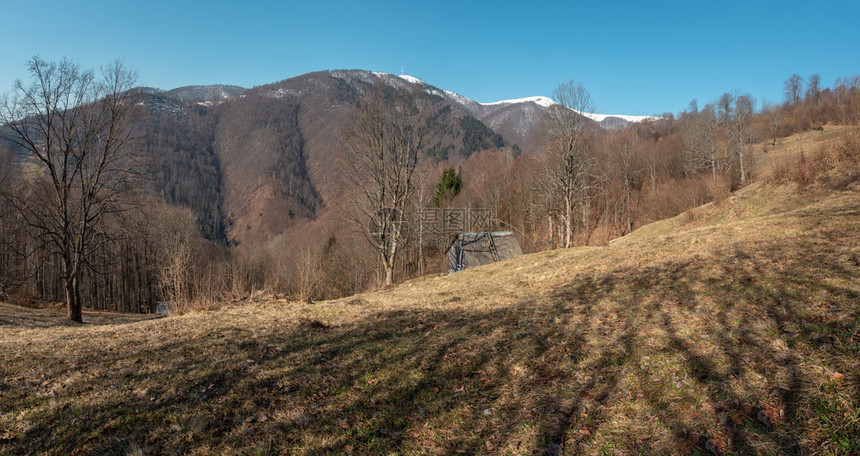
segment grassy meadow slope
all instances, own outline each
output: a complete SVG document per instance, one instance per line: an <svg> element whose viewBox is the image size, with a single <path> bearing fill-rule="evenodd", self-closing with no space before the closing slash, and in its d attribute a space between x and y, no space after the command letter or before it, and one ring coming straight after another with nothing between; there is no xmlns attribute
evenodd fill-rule
<svg viewBox="0 0 860 456"><path fill-rule="evenodd" d="M860 192L759 184L749 186L722 201L643 228L604 247L578 248L534 254L452 275L415 279L391 290L311 305L257 299L208 312L140 321L94 319L82 326L64 326L61 318L0 304L0 453L7 454L710 454L858 454L860 443Z"/></svg>

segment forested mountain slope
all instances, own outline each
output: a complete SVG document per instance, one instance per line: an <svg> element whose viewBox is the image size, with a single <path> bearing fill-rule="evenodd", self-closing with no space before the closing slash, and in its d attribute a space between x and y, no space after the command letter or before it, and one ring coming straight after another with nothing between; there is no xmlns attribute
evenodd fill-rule
<svg viewBox="0 0 860 456"><path fill-rule="evenodd" d="M247 90L228 86L194 87L144 94L148 114L142 126L157 164L156 192L171 203L189 206L196 215L203 234L209 239L239 245L260 246L298 224L311 220L338 203L343 194L343 161L348 159L343 139L351 123L355 107L362 93L382 78L395 79L398 86L411 87L413 83L392 76L357 70L312 73ZM506 140L457 104L428 92L420 92L426 97L427 143L422 160L430 161L465 158L478 151L506 146Z"/></svg>

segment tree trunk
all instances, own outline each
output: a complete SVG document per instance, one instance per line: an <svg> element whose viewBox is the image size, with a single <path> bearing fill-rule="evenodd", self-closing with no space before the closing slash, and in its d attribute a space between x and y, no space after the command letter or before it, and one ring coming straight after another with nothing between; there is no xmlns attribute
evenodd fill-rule
<svg viewBox="0 0 860 456"><path fill-rule="evenodd" d="M393 265L389 263L385 262L387 263L384 266L385 272L384 285L386 288L391 286L393 282Z"/></svg>
<svg viewBox="0 0 860 456"><path fill-rule="evenodd" d="M738 149L739 161L741 177L741 185L746 184L746 176L744 160L744 147L743 138L741 133L739 133L738 144Z"/></svg>
<svg viewBox="0 0 860 456"><path fill-rule="evenodd" d="M605 208L604 212L605 216L605 223L606 231L605 235L607 244L611 239L611 233L610 210L610 200L607 196L604 200L605 202Z"/></svg>
<svg viewBox="0 0 860 456"><path fill-rule="evenodd" d="M652 170L650 174L651 178L651 192L652 196L657 194L656 193L656 181L657 175L656 170Z"/></svg>
<svg viewBox="0 0 860 456"><path fill-rule="evenodd" d="M572 244L572 222L571 200L568 196L565 199L565 216L564 225L565 233L564 244L564 248L570 248Z"/></svg>
<svg viewBox="0 0 860 456"><path fill-rule="evenodd" d="M617 204L613 204L613 238L617 238L618 236L618 215Z"/></svg>
<svg viewBox="0 0 860 456"><path fill-rule="evenodd" d="M626 233L630 233L632 231L631 210L631 189L629 183L629 181L625 181L625 197L626 219Z"/></svg>
<svg viewBox="0 0 860 456"><path fill-rule="evenodd" d="M391 250L388 256L384 261L385 277L384 285L386 288L391 286L393 283L393 273L397 250L398 246L398 242L399 230L395 230L395 236L392 242Z"/></svg>
<svg viewBox="0 0 860 456"><path fill-rule="evenodd" d="M548 233L549 249L551 250L555 248L554 244L553 231L553 218L551 214L548 218Z"/></svg>
<svg viewBox="0 0 860 456"><path fill-rule="evenodd" d="M582 210L583 234L583 240L584 238L583 246L587 246L590 240L591 230L590 216L591 210L590 201L586 200L582 202Z"/></svg>
<svg viewBox="0 0 860 456"><path fill-rule="evenodd" d="M80 297L79 283L76 276L73 275L65 279L65 296L67 311L67 316L69 320L79 323L82 323L82 309Z"/></svg>

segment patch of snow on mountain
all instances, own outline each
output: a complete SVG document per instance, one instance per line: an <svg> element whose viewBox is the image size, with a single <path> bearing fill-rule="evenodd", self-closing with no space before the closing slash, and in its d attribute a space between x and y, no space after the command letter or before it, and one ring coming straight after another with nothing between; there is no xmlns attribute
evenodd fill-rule
<svg viewBox="0 0 860 456"><path fill-rule="evenodd" d="M480 103L485 106L495 106L507 104L512 104L533 102L543 107L548 108L557 104L555 101L547 97L539 96L531 97L517 99L505 100L489 103ZM601 114L576 111L585 116L597 122L601 122L607 118L612 117L619 118L627 122L638 122L650 119L656 119L652 116L615 115L613 114Z"/></svg>
<svg viewBox="0 0 860 456"><path fill-rule="evenodd" d="M450 99L462 105L467 106L471 104L476 104L478 103L468 98L456 93L450 91L439 89L431 89L427 91L434 95L435 95Z"/></svg>
<svg viewBox="0 0 860 456"><path fill-rule="evenodd" d="M549 107L557 103L551 99L547 97L539 96L531 97L517 99L505 100L489 103L481 103L482 105L487 106L491 106L507 104L514 104L521 103L532 102L544 107Z"/></svg>
<svg viewBox="0 0 860 456"><path fill-rule="evenodd" d="M264 93L264 96L271 98L282 98L286 96L291 96L300 95L301 92L291 89L278 88L273 90L269 90L268 92Z"/></svg>
<svg viewBox="0 0 860 456"><path fill-rule="evenodd" d="M644 116L622 115L603 114L591 113L579 113L595 121L600 122L607 118L612 117L619 118L627 122L635 123L640 122L646 120L653 120L658 118L651 116Z"/></svg>
<svg viewBox="0 0 860 456"><path fill-rule="evenodd" d="M415 84L425 84L424 81L409 75L399 75L398 77L408 82Z"/></svg>
<svg viewBox="0 0 860 456"><path fill-rule="evenodd" d="M413 76L407 75L392 75L384 73L374 73L379 76L394 76L410 83L422 85L427 87L427 92L436 95L450 99L462 105L477 105L485 107L524 103L534 103L544 108L548 108L557 104L553 99L543 96L535 96L516 99L504 100L488 103L480 103L454 92L441 89L437 89L427 84L423 81ZM609 114L585 113L581 112L579 113L597 122L601 122L607 118L612 117L618 118L633 123L656 118L652 116L617 115Z"/></svg>
<svg viewBox="0 0 860 456"><path fill-rule="evenodd" d="M462 105L476 104L476 102L459 94L445 90L436 88L413 76L407 75L392 75L384 73L374 73L380 76L393 76L401 79L409 83L421 85L425 87L425 91L430 94L439 96L450 99Z"/></svg>

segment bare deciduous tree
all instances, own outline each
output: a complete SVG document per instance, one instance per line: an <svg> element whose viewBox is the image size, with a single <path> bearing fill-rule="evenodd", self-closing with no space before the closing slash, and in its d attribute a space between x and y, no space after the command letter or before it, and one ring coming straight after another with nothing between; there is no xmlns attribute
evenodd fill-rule
<svg viewBox="0 0 860 456"><path fill-rule="evenodd" d="M355 212L353 220L361 225L371 246L380 257L384 271L384 286L392 285L395 262L404 233L408 203L415 189L415 176L419 153L423 149L426 130L426 124L421 107L423 97L422 93L396 87L383 80L371 87L362 97L356 110L354 123L346 138L346 144L350 154L345 166L347 170L347 178L352 185Z"/></svg>
<svg viewBox="0 0 860 456"><path fill-rule="evenodd" d="M616 176L622 185L623 191L623 199L622 203L625 214L625 225L626 229L625 233L631 232L633 223L632 218L631 196L635 188L640 185L639 178L640 168L639 159L641 146L641 142L634 131L627 130L627 131L617 133L617 137L612 145L612 157L615 162Z"/></svg>
<svg viewBox="0 0 860 456"><path fill-rule="evenodd" d="M735 141L735 154L738 160L741 184L746 184L748 180L748 158L745 154L746 145L750 136L750 131L749 126L755 113L754 107L755 101L753 97L749 95L739 95L735 100L732 119L733 121L733 134Z"/></svg>
<svg viewBox="0 0 860 456"><path fill-rule="evenodd" d="M172 301L176 310L185 310L188 306L188 302L191 297L190 290L190 275L191 263L197 249L198 235L198 228L194 217L188 208L174 207L162 209L162 214L155 219L158 224L156 228L157 232L155 236L158 243L159 275L162 288L168 299Z"/></svg>
<svg viewBox="0 0 860 456"><path fill-rule="evenodd" d="M4 299L9 280L11 280L10 273L14 266L12 256L7 248L2 248L8 243L18 243L15 235L16 229L15 224L12 219L14 215L12 209L7 203L4 198L0 197L0 272L0 299ZM16 163L10 151L4 142L0 140L0 196L6 194L11 191L12 185L13 174L15 174Z"/></svg>
<svg viewBox="0 0 860 456"><path fill-rule="evenodd" d="M17 80L11 94L4 96L0 105L0 124L7 124L2 134L15 150L26 154L41 167L39 176L35 178L31 199L11 198L12 203L31 229L37 233L41 246L60 258L63 264L63 279L68 319L82 322L80 284L83 269L94 266L89 262L91 252L107 239L103 224L107 216L125 209L123 195L135 187L135 167L131 154L137 109L134 93L130 91L137 76L118 61L104 68L98 76L93 71L83 71L71 61L47 62L35 57L27 64L31 80L29 84Z"/></svg>
<svg viewBox="0 0 860 456"><path fill-rule="evenodd" d="M555 103L545 111L545 120L549 133L548 153L546 158L544 175L545 191L557 195L564 206L560 214L564 224L564 248L572 246L573 224L573 211L578 199L582 204L583 214L590 211L590 205L584 199L593 191L595 179L594 173L597 165L597 159L590 155L587 146L587 135L589 128L589 120L584 114L594 112L590 94L583 85L570 80L554 90L553 97Z"/></svg>
<svg viewBox="0 0 860 456"><path fill-rule="evenodd" d="M10 181L16 164L13 156L6 144L0 142L0 188L4 188L6 184Z"/></svg>
<svg viewBox="0 0 860 456"><path fill-rule="evenodd" d="M725 127L730 123L734 110L734 104L736 100L736 96L730 93L726 92L718 99L716 107L716 111L719 122Z"/></svg>
<svg viewBox="0 0 860 456"><path fill-rule="evenodd" d="M293 263L295 273L294 282L294 292L297 299L302 302L311 303L320 284L321 274L320 254L309 245L305 245L297 251Z"/></svg>
<svg viewBox="0 0 860 456"><path fill-rule="evenodd" d="M803 78L797 74L792 74L784 83L784 90L786 102L791 105L796 106L800 102L803 91Z"/></svg>
<svg viewBox="0 0 860 456"><path fill-rule="evenodd" d="M774 103L770 102L764 102L762 108L763 113L766 115L771 130L772 144L775 147L778 134L778 130L781 111L780 107Z"/></svg>
<svg viewBox="0 0 860 456"><path fill-rule="evenodd" d="M815 105L819 104L821 92L820 77L817 73L810 76L807 82L806 99L810 101Z"/></svg>
<svg viewBox="0 0 860 456"><path fill-rule="evenodd" d="M643 156L644 166L647 171L650 184L650 191L651 195L657 194L656 193L658 174L662 165L662 160L657 148L652 143L646 150Z"/></svg>
<svg viewBox="0 0 860 456"><path fill-rule="evenodd" d="M716 181L718 172L722 170L724 163L723 154L719 137L719 121L713 105L708 104L700 111L695 112L685 119L686 127L684 131L684 141L687 151L685 157L685 167L687 174L697 174L706 170L711 172L713 181Z"/></svg>
<svg viewBox="0 0 860 456"><path fill-rule="evenodd" d="M736 158L739 168L741 184L747 183L747 158L745 154L747 139L750 135L749 126L754 114L754 99L749 95L737 95L729 93L724 93L717 102L717 117L720 125L732 145L732 163ZM713 178L716 179L716 173Z"/></svg>

